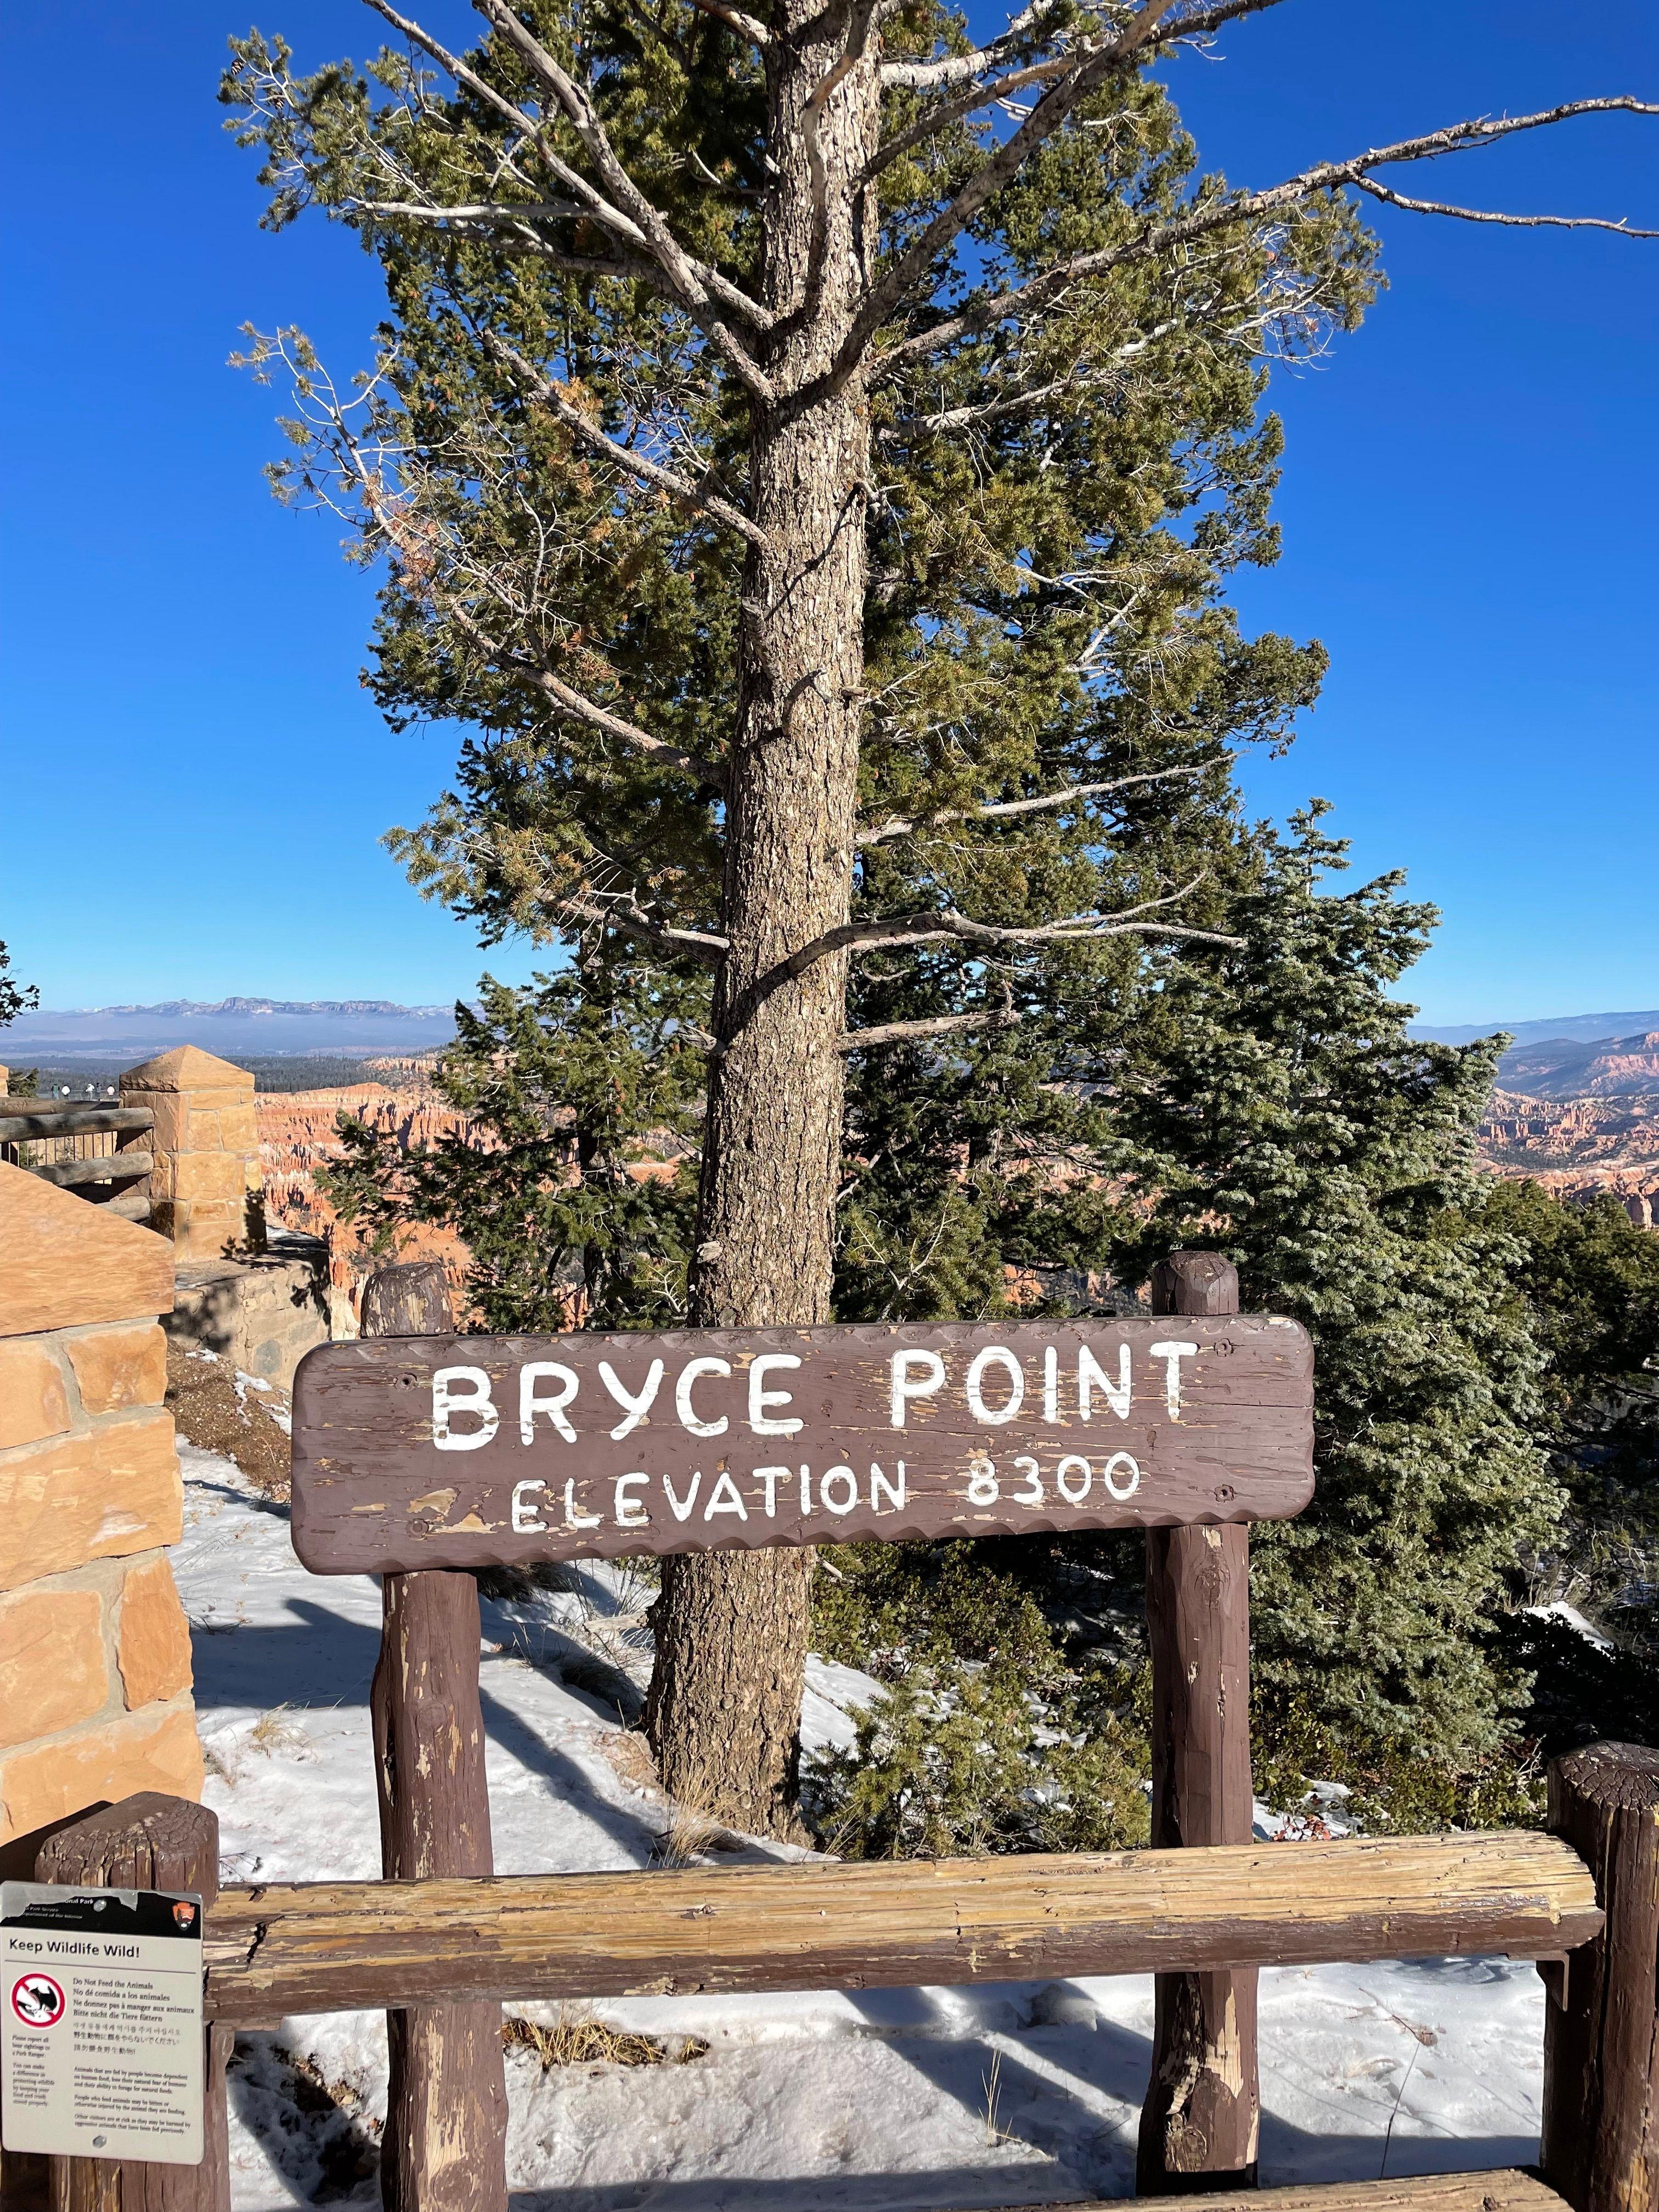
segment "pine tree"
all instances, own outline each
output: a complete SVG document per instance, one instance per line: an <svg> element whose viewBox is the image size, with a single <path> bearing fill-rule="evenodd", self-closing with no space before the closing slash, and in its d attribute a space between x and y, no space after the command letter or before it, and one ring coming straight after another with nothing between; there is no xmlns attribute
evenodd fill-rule
<svg viewBox="0 0 1659 2212"><path fill-rule="evenodd" d="M391 307L377 372L355 397L333 386L299 337L254 343L263 372L283 352L297 373L296 457L281 485L343 511L365 560L386 563L373 689L392 720L455 715L472 728L455 787L398 846L416 883L484 925L712 975L708 1082L688 1306L694 1325L821 1322L830 1313L846 1056L878 1047L848 1028L848 975L926 947L932 1034L999 1022L1043 952L1114 966L1123 944L1215 932L1215 895L1203 884L1235 739L1277 732L1317 677L1312 653L1240 638L1218 596L1231 564L1267 556L1277 428L1256 419L1262 364L1354 322L1373 284L1370 245L1345 195L1382 166L1487 143L1538 118L1467 124L1245 193L1205 175L1148 66L1268 0L1042 0L983 46L933 0L773 0L763 19L723 1L477 0L488 36L465 57L376 0L401 46L297 77L281 40L239 39L223 90L242 140L263 149L275 225L313 205L356 230L380 261ZM807 1619L804 1559L720 1554L668 1563L650 1719L666 1785L753 1829L789 1828Z"/></svg>
<svg viewBox="0 0 1659 2212"><path fill-rule="evenodd" d="M1543 1358L1518 1279L1523 1248L1486 1201L1473 1145L1503 1037L1458 1048L1413 1040L1391 987L1426 945L1434 909L1403 899L1398 874L1340 895L1321 893L1321 878L1347 864L1313 807L1264 849L1260 881L1230 909L1242 949L1175 963L1112 1079L1116 1129L1142 1155L1127 1194L1146 1202L1145 1223L1119 1244L1120 1263L1133 1279L1158 1251L1187 1243L1216 1246L1238 1265L1246 1309L1287 1313L1306 1325L1316 1344L1316 1498L1299 1521L1256 1528L1252 1541L1253 1670L1268 1777L1289 1787L1297 1771L1385 1777L1397 1807L1415 1761L1419 1796L1476 1774L1504 1744L1525 1686L1507 1673L1496 1639L1529 1559L1550 1542L1563 1500L1541 1449Z"/></svg>
<svg viewBox="0 0 1659 2212"><path fill-rule="evenodd" d="M38 1005L38 987L19 985L12 976L9 954L4 943L0 941L0 1029L11 1024L21 1013L32 1010Z"/></svg>
<svg viewBox="0 0 1659 2212"><path fill-rule="evenodd" d="M1578 1591L1612 1626L1632 1586L1659 1584L1659 1235L1634 1224L1616 1197L1604 1192L1583 1206L1565 1204L1531 1180L1502 1180L1492 1185L1482 1212L1485 1224L1517 1242L1522 1256L1516 1281L1531 1311L1534 1333L1547 1358L1540 1433L1571 1499L1570 1554L1561 1564L1579 1583ZM1607 1547L1598 1561L1586 1556L1595 1544Z"/></svg>
<svg viewBox="0 0 1659 2212"><path fill-rule="evenodd" d="M457 1004L458 1036L434 1072L438 1097L467 1117L465 1133L449 1133L433 1147L410 1146L354 1117L342 1116L343 1158L320 1178L337 1214L377 1251L391 1251L404 1223L434 1221L457 1231L469 1253L471 1306L483 1328L502 1333L554 1331L578 1320L589 1327L674 1326L684 1322L696 1182L676 1163L696 1150L696 1113L706 1080L695 1016L705 1011L706 988L620 963L577 967L519 990L484 977L477 1009Z"/></svg>

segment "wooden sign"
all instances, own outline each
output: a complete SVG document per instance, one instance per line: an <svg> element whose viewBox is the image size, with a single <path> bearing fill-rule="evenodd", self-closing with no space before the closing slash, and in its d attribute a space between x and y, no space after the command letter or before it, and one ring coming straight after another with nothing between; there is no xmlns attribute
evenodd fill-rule
<svg viewBox="0 0 1659 2212"><path fill-rule="evenodd" d="M896 1540L1291 1518L1312 1495L1312 1354L1306 1334L1288 1319L1163 1317L994 1326L960 1323L525 1337L401 1337L322 1346L301 1362L294 1389L293 1538L301 1559L318 1573L387 1571L869 1539Z"/></svg>

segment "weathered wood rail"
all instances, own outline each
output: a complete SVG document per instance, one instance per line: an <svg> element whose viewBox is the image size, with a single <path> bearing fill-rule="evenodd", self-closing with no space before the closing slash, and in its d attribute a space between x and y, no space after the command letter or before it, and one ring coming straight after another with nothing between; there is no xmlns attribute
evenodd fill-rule
<svg viewBox="0 0 1659 2212"><path fill-rule="evenodd" d="M306 2012L386 2005L416 2021L441 1997L457 2011L517 1999L931 1984L1143 1972L1177 1974L1464 1952L1539 1960L1547 1984L1541 2184L1514 2173L1233 2197L1227 2181L1204 2203L1280 2203L1294 2212L1634 2212L1655 2203L1659 2177L1659 1753L1601 1745L1557 1763L1551 1778L1551 1835L1522 1831L1041 1858L233 1887L213 1895L217 1821L208 1809L149 1796L66 1829L41 1850L41 1880L191 1880L205 1893L210 2157L199 2169L54 2161L53 2212L227 2212L222 2064L231 2031ZM384 2177L392 2212L433 2212L505 2197L506 2172L398 2163ZM8 2168L8 2212L35 2206Z"/></svg>
<svg viewBox="0 0 1659 2212"><path fill-rule="evenodd" d="M1659 2197L1659 1753L1595 1746L1552 1771L1548 1834L1520 1832L1262 1845L1251 1840L1248 1519L1298 1510L1311 1468L1311 1370L1291 1322L1239 1321L1237 1276L1215 1254L1182 1253L1154 1271L1153 1310L1169 1319L1066 1340L1076 1402L1062 1400L1060 1342L944 1325L872 1352L860 1331L797 1332L787 1353L763 1333L628 1338L631 1383L596 1368L613 1404L566 1415L606 1342L453 1338L442 1267L424 1262L381 1271L364 1303L365 1346L334 1348L296 1402L295 1501L312 1509L310 1564L332 1572L383 1570L384 1628L372 1699L384 1881L225 1889L205 1917L210 2105L229 2033L301 2013L386 2007L391 2081L380 2175L386 2212L507 2212L501 2001L949 1984L1152 1972L1157 2008L1137 2168L1143 2197L1201 2188L1206 2205L1243 2202L1257 2179L1256 1975L1261 1967L1479 1953L1538 1961L1547 1987L1541 2183L1512 2172L1250 2197L1301 2212L1656 2212ZM1152 1848L1136 1854L502 1878L492 1875L474 1567L501 1559L676 1549L702 1474L668 1425L609 1470L616 1527L576 1489L645 1419L672 1360L674 1413L687 1437L723 1438L720 1482L736 1464L765 1529L700 1531L696 1544L811 1541L813 1531L773 1512L787 1468L751 1468L734 1449L741 1428L800 1438L799 1490L859 1487L847 1438L881 1437L902 1506L906 1469L885 1438L905 1432L922 1522L895 1516L877 1534L1018 1532L1027 1507L1054 1526L1145 1526L1152 1685ZM203 1808L142 1798L66 1831L41 1854L40 1878L83 1881L164 1834L169 1864L216 1865L216 1820ZM58 2161L54 2212L227 2212L225 2154L216 2147L202 2170ZM1108 1502L1080 1507L1095 1462L1049 1431L1090 1419L1091 1376L1138 1443ZM1262 1328L1286 1333L1276 1395L1240 1389ZM699 1377L726 1382L748 1367L726 1411L689 1395ZM640 1497L659 1477L675 1518L651 1528ZM996 1363L1009 1395L975 1405L974 1373ZM781 1370L799 1371L800 1413L782 1417ZM966 1365L961 1405L945 1395L947 1351ZM1004 1492L980 1427L1024 1486ZM1162 1359L1167 1377L1136 1393L1132 1370ZM831 1468L810 1432L814 1413L832 1423ZM711 1492L704 1518L749 1510ZM1013 1430L1030 1383L1036 1428ZM1272 1417L1231 1435L1240 1406ZM890 1364L890 1403L871 1384Z"/></svg>
<svg viewBox="0 0 1659 2212"><path fill-rule="evenodd" d="M223 1889L207 1926L208 2010L232 2027L270 2026L288 2014L492 1997L518 2000L939 1984L1475 1954L1556 1960L1595 1938L1603 1923L1590 1871L1570 1847L1547 1834L1510 1832L997 1859L799 1865L769 1869L302 1885Z"/></svg>
<svg viewBox="0 0 1659 2212"><path fill-rule="evenodd" d="M119 1217L147 1223L151 1211L150 1182L155 1164L153 1152L142 1141L154 1131L155 1115L149 1109L97 1104L30 1106L9 1098L0 1116L0 1158L56 1186L72 1188L92 1202L106 1206Z"/></svg>
<svg viewBox="0 0 1659 2212"><path fill-rule="evenodd" d="M1541 2179L1511 2172L1255 2192L1229 2179L1205 2191L1203 2204L1297 2212L1642 2212L1659 2189L1659 1753L1598 1745L1555 1765L1547 1836L1522 1831L1046 1858L240 1887L213 1893L217 1820L207 1808L146 1796L76 1824L50 1840L36 1865L41 1880L190 1882L207 1894L208 2159L197 2169L55 2160L50 2192L8 2161L7 2212L228 2212L222 2066L232 2031L303 2012L388 2005L417 2020L441 1994L458 2011L503 1999L963 1982L1151 1971L1173 1975L1459 1952L1538 1960L1547 1983ZM506 2194L506 2172L402 2161L382 2170L391 2212L476 2206Z"/></svg>

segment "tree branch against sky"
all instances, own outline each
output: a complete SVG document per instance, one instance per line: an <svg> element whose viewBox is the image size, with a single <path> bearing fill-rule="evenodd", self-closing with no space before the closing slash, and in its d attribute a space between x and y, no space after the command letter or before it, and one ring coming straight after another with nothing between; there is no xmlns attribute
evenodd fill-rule
<svg viewBox="0 0 1659 2212"><path fill-rule="evenodd" d="M1510 136L1604 112L1659 112L1632 94L1447 125L1243 191L1202 174L1150 65L1277 3L1032 5L986 44L931 0L740 9L672 0L479 0L481 43L463 57L382 0L368 2L398 38L370 64L296 76L280 40L237 39L223 93L244 142L261 148L276 225L313 206L356 231L381 262L391 307L377 372L350 394L330 384L298 337L255 342L264 368L285 344L300 386L283 491L337 507L384 579L373 687L394 720L453 715L471 726L454 787L396 846L415 881L484 928L654 956L708 978L708 1088L690 1314L699 1325L811 1323L829 1319L848 1053L1022 1013L1052 962L1156 962L1227 938L1233 747L1280 741L1318 686L1317 649L1239 636L1222 597L1231 569L1272 558L1278 428L1258 410L1267 364L1316 353L1360 316L1376 278L1354 193ZM668 1564L649 1721L668 1788L752 1829L789 1830L805 1644L806 1563L726 1554ZM923 957L939 1004L875 1022L865 1048L847 1012L869 964Z"/></svg>

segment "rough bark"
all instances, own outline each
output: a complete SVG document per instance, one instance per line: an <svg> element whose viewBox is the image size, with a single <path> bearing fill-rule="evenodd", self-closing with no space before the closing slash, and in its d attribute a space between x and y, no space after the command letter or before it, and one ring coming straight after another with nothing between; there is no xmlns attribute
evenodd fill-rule
<svg viewBox="0 0 1659 2212"><path fill-rule="evenodd" d="M382 1645L370 1694L385 1880L489 1875L493 1861L478 1676L480 1635L477 1584L469 1572L425 1571L384 1577ZM506 2101L499 2000L419 2006L387 2013L390 2078L380 2180L386 2212L506 2212ZM388 1336L445 1334L453 1327L445 1271L440 1262L416 1262L378 1271L364 1287L362 1312L364 1334Z"/></svg>
<svg viewBox="0 0 1659 2212"><path fill-rule="evenodd" d="M1253 1832L1249 1700L1249 1539L1247 1528L1228 1527L1152 1529L1147 1538L1147 1620L1152 1671L1152 1844L1158 1847L1249 1844ZM1231 2188L1255 2182L1259 2124L1256 1972L1240 1971L1158 1976L1152 2072L1139 2129L1137 2188L1142 2195ZM1152 1283L1154 1310L1171 1315L1208 1316L1238 1312L1237 1273L1217 1255L1184 1251L1159 1264Z"/></svg>
<svg viewBox="0 0 1659 2212"><path fill-rule="evenodd" d="M852 320L854 284L872 254L873 204L850 185L878 142L878 88L867 16L783 0L767 56L773 184L762 299L779 320L765 364L780 398L757 410L750 458L751 511L769 538L749 553L738 650L738 703L727 806L723 920L730 946L719 983L690 1315L699 1326L815 1323L829 1320L844 1076L845 953L824 958L774 988L768 980L779 963L849 916L862 688L869 424L862 385L819 388ZM656 1614L657 1662L646 1717L664 1786L673 1796L752 1832L792 1834L811 1566L811 1552L666 1560Z"/></svg>
<svg viewBox="0 0 1659 2212"><path fill-rule="evenodd" d="M1553 1763L1549 1778L1548 1826L1578 1853L1592 1871L1607 1923L1601 1934L1570 1952L1548 1976L1540 2166L1545 2178L1577 2212L1645 2212L1659 2200L1659 2011L1655 2002L1659 1968L1659 1751L1627 1745L1600 1742Z"/></svg>

